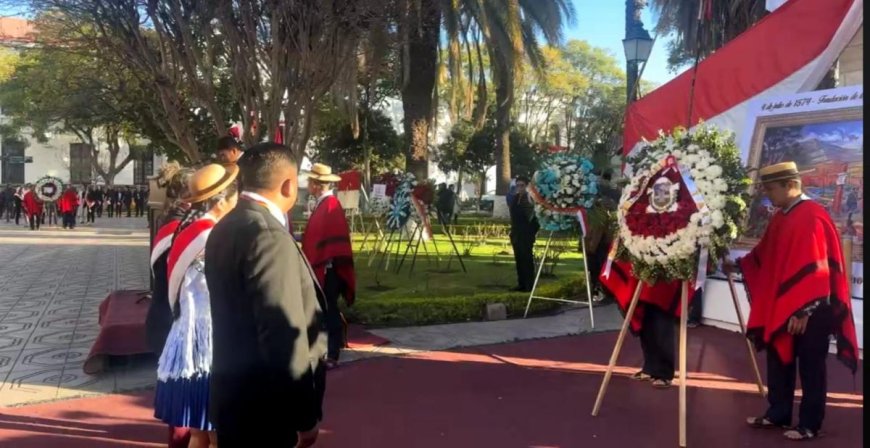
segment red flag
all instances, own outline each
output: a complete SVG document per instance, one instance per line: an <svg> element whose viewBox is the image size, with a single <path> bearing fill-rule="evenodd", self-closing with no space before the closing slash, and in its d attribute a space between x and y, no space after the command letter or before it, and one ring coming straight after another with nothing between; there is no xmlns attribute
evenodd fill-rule
<svg viewBox="0 0 870 448"><path fill-rule="evenodd" d="M337 189L340 191L355 191L361 189L361 176L359 171L354 170L350 170L340 173L339 175L341 178L337 185Z"/></svg>
<svg viewBox="0 0 870 448"><path fill-rule="evenodd" d="M283 125L279 124L276 129L275 131L275 135L274 142L278 144L283 144L284 142L284 138Z"/></svg>

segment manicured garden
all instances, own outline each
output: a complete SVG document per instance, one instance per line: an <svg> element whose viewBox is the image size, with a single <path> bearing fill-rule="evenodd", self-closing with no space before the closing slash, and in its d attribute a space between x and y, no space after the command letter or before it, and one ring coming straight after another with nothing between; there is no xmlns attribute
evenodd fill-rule
<svg viewBox="0 0 870 448"><path fill-rule="evenodd" d="M507 232L509 226L489 220L463 220L453 228L456 248L467 270L463 270L448 238L436 224L434 240L419 246L417 258L413 260L414 245L401 263L407 247L407 237L398 245L392 244L388 260L382 249L374 254L376 233L372 232L367 239L360 231L354 234L355 263L357 279L357 298L354 306L343 310L348 321L375 327L417 325L483 320L486 304L504 303L509 318L523 317L529 293L509 291L516 285L516 270ZM577 237L568 234L555 237L549 250L537 295L586 300L582 256L577 248ZM529 315L554 312L561 306L558 302L534 300ZM537 260L543 254L548 232L540 232L535 255Z"/></svg>

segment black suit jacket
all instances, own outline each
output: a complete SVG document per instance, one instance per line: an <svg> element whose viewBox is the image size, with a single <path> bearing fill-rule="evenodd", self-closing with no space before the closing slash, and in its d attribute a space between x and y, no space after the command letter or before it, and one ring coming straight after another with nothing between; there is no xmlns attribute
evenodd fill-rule
<svg viewBox="0 0 870 448"><path fill-rule="evenodd" d="M324 329L322 297L308 265L291 235L265 207L241 198L237 207L217 223L207 242L205 250L205 273L210 294L213 331L213 363L210 384L210 406L212 423L217 427L220 437L237 440L236 436L247 437L254 435L277 446L295 441L297 431L309 430L321 419L325 379L324 358L328 338Z"/></svg>

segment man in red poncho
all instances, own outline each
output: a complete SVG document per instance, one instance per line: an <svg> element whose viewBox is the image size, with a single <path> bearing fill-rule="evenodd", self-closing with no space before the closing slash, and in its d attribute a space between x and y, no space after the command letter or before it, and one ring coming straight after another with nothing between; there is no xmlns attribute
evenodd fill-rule
<svg viewBox="0 0 870 448"><path fill-rule="evenodd" d="M308 191L317 200L301 239L303 251L312 268L325 296L326 305L325 315L328 333L327 369L337 367L341 348L345 346L343 320L338 308L338 298L341 294L349 307L353 304L355 297L355 275L351 242L351 238L344 211L338 199L333 195L331 183L341 180L339 176L332 174L331 168L322 164L314 164L308 176Z"/></svg>
<svg viewBox="0 0 870 448"><path fill-rule="evenodd" d="M79 194L71 184L58 200L58 207L62 217L62 225L64 229L74 229L76 222L76 215L79 205Z"/></svg>
<svg viewBox="0 0 870 448"><path fill-rule="evenodd" d="M39 230L40 225L43 213L43 202L37 198L34 187L32 185L24 194L22 201L22 207L26 217L30 225L31 230Z"/></svg>
<svg viewBox="0 0 870 448"><path fill-rule="evenodd" d="M797 426L785 432L786 437L793 440L808 440L818 436L823 421L826 403L826 358L829 348L829 335L836 335L838 357L855 373L858 361L856 335L852 312L849 281L846 277L844 260L839 233L833 221L823 207L802 194L800 175L794 162L786 162L762 168L759 173L764 193L779 210L773 216L760 242L750 253L735 262L742 272L751 307L746 334L759 350L767 349L768 400L770 405L764 416L748 418L747 423L758 428L786 428L791 426L797 372L800 376L803 393ZM728 262L725 267L728 271L734 268L734 263Z"/></svg>
<svg viewBox="0 0 870 448"><path fill-rule="evenodd" d="M675 321L681 314L680 304L682 289L682 281L671 281L652 284L644 284L641 288L640 296L629 327L633 334L639 336L644 360L642 368L631 377L636 380L650 381L655 388L668 388L673 381L675 370ZM623 314L627 311L639 281L633 274L630 262L615 259L610 262L609 270L603 269L599 278L602 288L609 295L614 297ZM689 286L690 304L694 288L691 281ZM615 254L611 253L609 258L613 258Z"/></svg>

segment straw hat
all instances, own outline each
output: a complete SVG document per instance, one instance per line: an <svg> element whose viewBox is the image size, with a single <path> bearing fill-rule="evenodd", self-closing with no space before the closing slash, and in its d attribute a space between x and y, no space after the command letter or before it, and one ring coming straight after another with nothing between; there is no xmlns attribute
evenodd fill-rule
<svg viewBox="0 0 870 448"><path fill-rule="evenodd" d="M188 182L188 190L185 195L181 200L191 204L204 201L218 194L224 190L234 182L238 173L238 169L237 165L232 165L210 164L201 168L194 173Z"/></svg>
<svg viewBox="0 0 870 448"><path fill-rule="evenodd" d="M810 169L810 170L799 171L795 162L790 161L780 163L763 167L758 170L758 183L765 183L784 180L795 179L799 179L802 174L808 173L815 170Z"/></svg>
<svg viewBox="0 0 870 448"><path fill-rule="evenodd" d="M341 177L332 173L332 169L328 166L320 163L315 163L307 174L308 179L311 180L327 183L332 182L337 182L341 180Z"/></svg>

